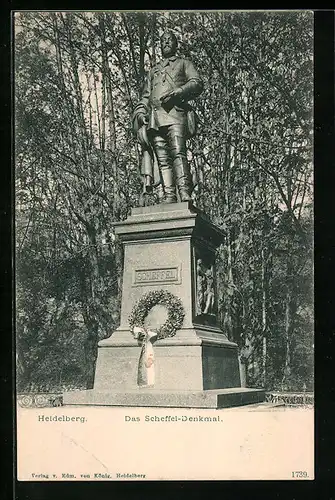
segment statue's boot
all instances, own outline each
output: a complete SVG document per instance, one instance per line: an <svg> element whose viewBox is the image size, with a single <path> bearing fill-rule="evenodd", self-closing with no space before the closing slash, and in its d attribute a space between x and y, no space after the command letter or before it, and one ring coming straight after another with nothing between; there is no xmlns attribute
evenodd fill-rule
<svg viewBox="0 0 335 500"><path fill-rule="evenodd" d="M192 183L188 165L186 157L178 156L174 161L174 166L176 181L180 198L182 202L191 200L192 187Z"/></svg>
<svg viewBox="0 0 335 500"><path fill-rule="evenodd" d="M190 174L189 167L187 160L186 143L184 128L178 124L171 127L169 137L170 137L171 151L171 156L173 160L173 166L176 184L181 202L191 200L192 186L192 182Z"/></svg>
<svg viewBox="0 0 335 500"><path fill-rule="evenodd" d="M162 202L165 203L176 203L177 201L176 193L176 189L174 185L173 174L172 169L170 168L162 168L161 171L161 175L163 182L165 195Z"/></svg>
<svg viewBox="0 0 335 500"><path fill-rule="evenodd" d="M159 167L161 180L163 185L164 192L164 196L161 203L177 203L176 188L174 180L173 172L169 152L169 147L165 138L160 135L155 135L153 138L153 144Z"/></svg>

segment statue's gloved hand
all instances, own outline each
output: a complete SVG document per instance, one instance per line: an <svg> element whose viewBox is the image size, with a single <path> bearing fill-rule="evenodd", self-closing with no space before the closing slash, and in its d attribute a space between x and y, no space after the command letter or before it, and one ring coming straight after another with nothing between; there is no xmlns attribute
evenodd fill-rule
<svg viewBox="0 0 335 500"><path fill-rule="evenodd" d="M148 116L142 113L139 113L138 116L138 122L139 126L147 125L148 123Z"/></svg>
<svg viewBox="0 0 335 500"><path fill-rule="evenodd" d="M181 97L183 92L182 88L179 88L179 87L175 89L162 95L160 99L162 104L170 104L171 102L175 102L179 98Z"/></svg>

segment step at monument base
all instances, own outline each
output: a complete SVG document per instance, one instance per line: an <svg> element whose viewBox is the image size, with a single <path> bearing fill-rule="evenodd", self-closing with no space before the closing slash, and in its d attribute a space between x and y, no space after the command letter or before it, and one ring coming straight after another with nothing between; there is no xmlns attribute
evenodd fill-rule
<svg viewBox="0 0 335 500"><path fill-rule="evenodd" d="M88 390L84 391L74 391L63 393L63 405L85 405L108 406L141 407L191 408L202 408L215 409L241 406L251 404L260 403L265 400L265 391L260 389L253 389L237 387L233 388L212 390L194 391L160 391L146 388L125 392Z"/></svg>

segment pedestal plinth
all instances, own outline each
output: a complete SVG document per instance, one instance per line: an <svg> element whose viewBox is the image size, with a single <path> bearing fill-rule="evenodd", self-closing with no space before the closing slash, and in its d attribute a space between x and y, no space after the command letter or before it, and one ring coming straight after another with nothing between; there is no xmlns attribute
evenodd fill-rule
<svg viewBox="0 0 335 500"><path fill-rule="evenodd" d="M99 342L94 390L65 393L63 399L65 404L94 404L136 406L217 407L253 403L265 400L263 390L241 389L237 345L229 341L218 325L217 316L217 286L215 268L215 251L225 237L222 231L189 202L164 204L132 209L131 217L116 225L116 233L124 244L124 271L123 276L120 326L111 336ZM130 331L129 316L135 304L146 294L153 290L166 290L180 299L184 307L185 315L181 328L171 337L158 340L153 344L155 377L153 387L137 387L137 373L141 346ZM153 313L153 321L159 321L162 310ZM220 397L220 389L224 389Z"/></svg>

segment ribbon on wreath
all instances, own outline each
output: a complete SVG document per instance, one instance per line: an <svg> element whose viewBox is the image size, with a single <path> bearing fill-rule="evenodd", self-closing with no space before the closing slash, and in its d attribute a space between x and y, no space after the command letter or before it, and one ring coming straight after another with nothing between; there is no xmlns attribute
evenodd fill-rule
<svg viewBox="0 0 335 500"><path fill-rule="evenodd" d="M138 371L137 382L138 386L153 386L155 381L154 359L154 355L153 342L157 336L157 332L151 331L144 328L135 326L133 329L134 338L139 340L142 344L141 349L138 366Z"/></svg>

